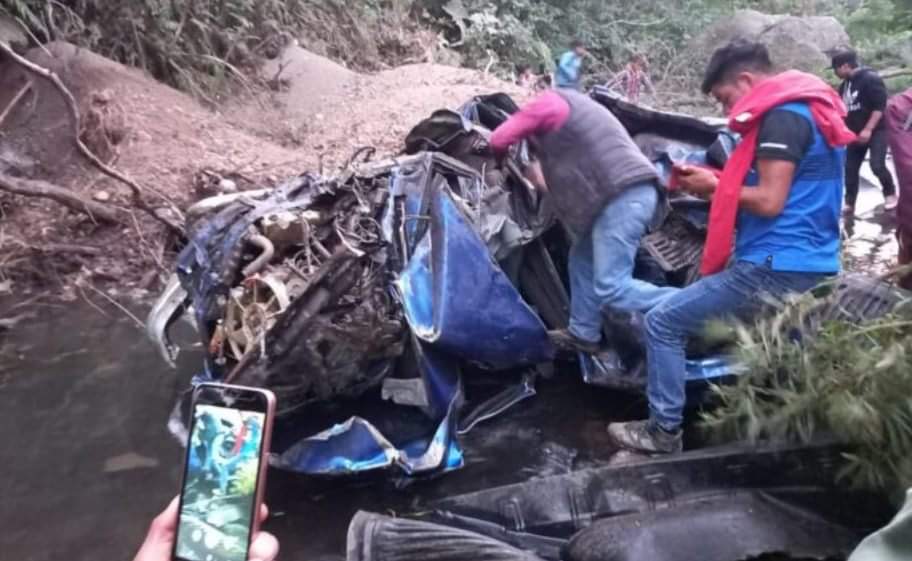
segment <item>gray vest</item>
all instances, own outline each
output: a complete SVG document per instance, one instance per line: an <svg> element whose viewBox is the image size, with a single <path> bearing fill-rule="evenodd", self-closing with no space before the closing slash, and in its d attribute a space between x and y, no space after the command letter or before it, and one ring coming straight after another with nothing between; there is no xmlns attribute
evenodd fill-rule
<svg viewBox="0 0 912 561"><path fill-rule="evenodd" d="M624 127L610 111L585 95L574 91L557 90L570 106L570 114L563 126L556 131L535 136L535 146L557 215L564 224L579 234L588 231L598 214L623 190L633 185L653 181L659 190L658 175L654 167L636 145Z"/></svg>

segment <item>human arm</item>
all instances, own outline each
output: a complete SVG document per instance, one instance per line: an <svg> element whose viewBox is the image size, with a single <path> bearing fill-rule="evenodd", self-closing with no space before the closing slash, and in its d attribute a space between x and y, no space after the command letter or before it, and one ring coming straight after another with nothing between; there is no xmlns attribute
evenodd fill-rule
<svg viewBox="0 0 912 561"><path fill-rule="evenodd" d="M547 193L548 189L541 166L540 161L536 160L531 160L526 166L523 171L523 175L536 190L540 192Z"/></svg>
<svg viewBox="0 0 912 561"><path fill-rule="evenodd" d="M868 144L870 141L873 133L883 116L883 111L873 111L870 116L864 128L858 133L856 142L859 144Z"/></svg>
<svg viewBox="0 0 912 561"><path fill-rule="evenodd" d="M652 82L649 76L648 72L644 71L641 74L642 83L649 95L655 95L656 91Z"/></svg>
<svg viewBox="0 0 912 561"><path fill-rule="evenodd" d="M781 213L788 198L795 170L795 164L785 160L760 160L757 165L760 182L755 186L741 188L739 200L739 208L761 217L773 218ZM712 171L694 166L678 166L679 182L682 189L692 194L703 197L710 197L718 187L719 179Z"/></svg>
<svg viewBox="0 0 912 561"><path fill-rule="evenodd" d="M175 497L167 508L152 521L145 539L133 561L171 561L177 532L179 499ZM275 537L265 532L258 532L252 541L249 556L249 561L274 561L279 551L279 544ZM263 504L259 514L259 519L262 523L268 516L268 508Z"/></svg>
<svg viewBox="0 0 912 561"><path fill-rule="evenodd" d="M755 215L772 219L782 213L789 195L794 177L796 166L793 162L782 160L768 160L759 160L757 165L759 178L758 186L751 188L743 188L740 195L739 207Z"/></svg>
<svg viewBox="0 0 912 561"><path fill-rule="evenodd" d="M569 115L569 106L564 98L555 92L551 91L543 94L512 115L493 132L489 141L489 145L494 153L499 156L505 154L511 145L515 144L536 134L545 134L559 129L566 121Z"/></svg>
<svg viewBox="0 0 912 561"><path fill-rule="evenodd" d="M860 94L862 106L871 111L870 117L864 127L858 134L857 142L860 144L868 144L874 131L882 119L885 110L888 97L886 86L882 78L873 72L868 72L865 80L861 88Z"/></svg>
<svg viewBox="0 0 912 561"><path fill-rule="evenodd" d="M796 169L813 141L813 131L807 119L793 112L780 109L771 112L765 117L758 134L756 151L758 182L757 186L743 187L740 192L739 207L745 210L762 217L774 217L781 213L788 198ZM719 180L711 171L691 166L678 167L679 183L684 190L702 196L708 196L715 192Z"/></svg>

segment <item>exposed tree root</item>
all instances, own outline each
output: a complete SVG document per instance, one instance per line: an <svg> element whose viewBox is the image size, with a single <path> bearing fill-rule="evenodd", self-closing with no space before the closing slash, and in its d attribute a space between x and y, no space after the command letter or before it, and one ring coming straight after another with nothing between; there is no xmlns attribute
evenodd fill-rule
<svg viewBox="0 0 912 561"><path fill-rule="evenodd" d="M35 64L16 53L7 43L0 41L0 51L26 70L51 82L62 94L68 106L73 130L73 140L80 153L102 172L112 178L126 185L132 191L132 201L135 206L166 226L170 230L183 235L183 228L179 225L183 220L182 213L175 203L159 191L149 188L143 188L132 179L101 161L83 142L80 137L82 128L79 108L75 98L72 93L54 72ZM168 217L164 216L145 201L144 195L145 191L153 193L166 203L177 218L177 222Z"/></svg>

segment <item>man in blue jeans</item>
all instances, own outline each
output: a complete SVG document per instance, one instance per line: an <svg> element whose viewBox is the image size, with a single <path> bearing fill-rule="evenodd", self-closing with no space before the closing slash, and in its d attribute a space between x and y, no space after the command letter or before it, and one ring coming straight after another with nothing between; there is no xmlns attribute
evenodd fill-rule
<svg viewBox="0 0 912 561"><path fill-rule="evenodd" d="M587 96L574 90L551 90L525 106L494 131L489 142L494 153L504 154L510 146L527 138L539 160L543 179L532 182L547 191L559 218L577 237L570 253L571 315L569 329L550 332L551 339L559 349L592 353L599 350L602 336L602 311L645 312L678 289L659 287L633 278L634 262L641 238L649 228L660 223L663 217L664 199L655 168L637 147L625 129L612 113Z"/></svg>
<svg viewBox="0 0 912 561"><path fill-rule="evenodd" d="M731 114L735 123L757 119L750 136L754 149L738 162L747 171L743 181L736 184L733 212L738 212L733 264L721 272L706 277L656 305L646 316L649 420L612 424L607 428L614 442L624 448L645 453L674 453L682 450L682 419L685 402L685 348L688 338L700 333L708 320L754 313L765 296L780 297L788 293L807 291L840 269L839 221L842 197L845 149L822 133L819 107L802 101L779 104L769 98L799 80L808 81L807 75L792 72L774 76L765 45L738 40L712 54L702 89L716 97ZM700 196L722 195L724 188L714 174L699 168L687 167L679 169L682 187ZM751 115L742 110L756 100L766 99L770 106ZM841 125L841 116L824 122ZM828 114L839 113L840 100ZM797 99L807 99L802 85ZM714 233L711 213L710 236ZM823 127L831 134L834 127Z"/></svg>

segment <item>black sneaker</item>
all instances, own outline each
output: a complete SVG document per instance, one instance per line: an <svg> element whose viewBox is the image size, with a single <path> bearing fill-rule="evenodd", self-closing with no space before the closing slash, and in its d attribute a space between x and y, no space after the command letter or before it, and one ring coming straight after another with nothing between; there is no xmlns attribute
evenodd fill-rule
<svg viewBox="0 0 912 561"><path fill-rule="evenodd" d="M608 425L608 432L612 440L619 446L624 449L653 454L674 454L682 451L682 437L683 431L679 429L674 433L666 431L648 421L635 421L624 423L613 423Z"/></svg>
<svg viewBox="0 0 912 561"><path fill-rule="evenodd" d="M600 343L587 341L580 338L571 333L568 329L561 329L548 332L548 336L557 349L561 351L574 352L583 352L589 354L596 354L600 349Z"/></svg>

